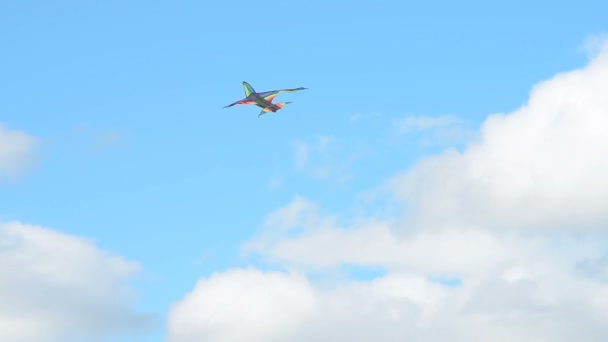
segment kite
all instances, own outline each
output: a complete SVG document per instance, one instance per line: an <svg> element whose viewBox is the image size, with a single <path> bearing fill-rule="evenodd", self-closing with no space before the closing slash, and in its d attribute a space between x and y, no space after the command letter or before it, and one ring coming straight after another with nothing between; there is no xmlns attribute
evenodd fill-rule
<svg viewBox="0 0 608 342"><path fill-rule="evenodd" d="M300 90L309 89L304 87L286 89L282 89L270 91L261 92L257 93L247 82L243 81L243 85L246 97L222 108L227 108L238 104L249 105L253 104L257 106L262 108L262 110L258 116L258 118L262 115L271 112L275 112L279 110L291 102L284 102L272 103L272 101L279 93L284 92L295 92Z"/></svg>

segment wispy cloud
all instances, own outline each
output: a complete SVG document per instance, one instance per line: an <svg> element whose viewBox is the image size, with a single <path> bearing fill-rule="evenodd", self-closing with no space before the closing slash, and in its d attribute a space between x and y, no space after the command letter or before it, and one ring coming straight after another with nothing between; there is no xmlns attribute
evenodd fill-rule
<svg viewBox="0 0 608 342"><path fill-rule="evenodd" d="M371 119L372 120L376 120L382 116L380 113L376 112L371 112L367 113L360 113L352 115L348 118L349 122L353 124L357 123L366 122Z"/></svg>
<svg viewBox="0 0 608 342"><path fill-rule="evenodd" d="M38 143L37 139L26 133L20 131L7 129L0 124L0 181L4 178L14 178L19 176L34 164L35 158L35 149Z"/></svg>
<svg viewBox="0 0 608 342"><path fill-rule="evenodd" d="M296 168L301 170L302 169L308 164L309 159L310 147L308 144L301 141L295 141L293 144L295 155L295 164Z"/></svg>
<svg viewBox="0 0 608 342"><path fill-rule="evenodd" d="M442 128L448 126L461 125L463 121L453 116L444 115L440 116L435 116L409 115L395 122L396 129L400 132L405 133L413 131L427 130L431 129Z"/></svg>
<svg viewBox="0 0 608 342"><path fill-rule="evenodd" d="M604 47L608 44L608 36L607 32L602 34L596 34L588 36L585 40L580 49L585 53L586 53L589 58L595 58L599 54L605 51Z"/></svg>
<svg viewBox="0 0 608 342"><path fill-rule="evenodd" d="M474 132L470 126L470 123L458 117L449 115L432 116L420 115L409 115L393 121L393 129L398 135L410 137L415 137L419 143L426 145L450 145L467 142L474 136Z"/></svg>

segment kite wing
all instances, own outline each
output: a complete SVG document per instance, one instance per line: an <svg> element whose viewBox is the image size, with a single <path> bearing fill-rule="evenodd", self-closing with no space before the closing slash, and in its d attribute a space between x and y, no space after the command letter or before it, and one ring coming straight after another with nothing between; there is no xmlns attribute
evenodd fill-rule
<svg viewBox="0 0 608 342"><path fill-rule="evenodd" d="M235 102L223 107L224 108L232 107L233 106L239 104L249 105L250 104L255 104L255 101L253 100L249 100L245 98L246 99L239 100Z"/></svg>
<svg viewBox="0 0 608 342"><path fill-rule="evenodd" d="M282 89L270 91L263 92L257 93L267 101L272 101L276 96L282 92L296 92L296 91L308 89L304 87L300 87L298 88Z"/></svg>

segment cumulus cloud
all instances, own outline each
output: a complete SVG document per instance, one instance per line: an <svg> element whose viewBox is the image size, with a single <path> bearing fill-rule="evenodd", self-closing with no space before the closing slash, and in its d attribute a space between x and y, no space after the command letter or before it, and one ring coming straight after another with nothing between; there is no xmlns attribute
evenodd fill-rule
<svg viewBox="0 0 608 342"><path fill-rule="evenodd" d="M290 270L283 272L254 269L232 269L201 280L192 291L174 305L170 313L170 341L238 341L246 337L259 341L391 341L412 340L435 341L570 341L574 340L603 341L608 335L608 282L604 279L606 237L572 238L568 236L535 235L478 229L432 230L395 234L405 228L400 221L391 222L369 219L344 227L337 227L335 218L321 215L316 204L303 198L295 198L291 203L269 215L262 234L247 246L249 251L261 254L270 265L282 266ZM354 265L385 268L386 275L363 281L331 277L332 270L341 266ZM329 279L312 281L306 274L320 274L326 271ZM447 286L435 279L458 278L460 284Z"/></svg>
<svg viewBox="0 0 608 342"><path fill-rule="evenodd" d="M170 341L233 341L247 334L257 341L553 341L605 341L608 337L607 235L608 219L608 111L608 45L588 65L579 70L563 73L534 87L526 104L512 113L491 115L482 126L477 139L460 152L452 149L424 159L386 183L393 200L402 205L402 216L377 218L372 216L351 218L321 213L322 205L301 197L268 215L259 234L243 247L261 257L266 266L286 271L232 269L201 280L191 292L175 304L170 314ZM335 271L346 265L383 268L385 273L370 280L354 280ZM438 122L414 121L413 126L435 127ZM459 279L454 285L447 285L436 279Z"/></svg>
<svg viewBox="0 0 608 342"><path fill-rule="evenodd" d="M150 324L150 317L135 312L129 307L134 297L126 283L138 270L138 265L116 256L109 255L92 244L79 238L44 228L15 222L0 224L0 318L0 341L66 341L72 338L91 340L106 338L118 334L139 332Z"/></svg>
<svg viewBox="0 0 608 342"><path fill-rule="evenodd" d="M486 231L476 230L459 230L455 226L453 230L440 232L417 232L403 236L394 232L405 229L398 223L369 218L344 227L336 225L336 218L320 216L313 203L301 198L297 198L288 205L269 215L264 232L244 246L245 251L261 255L268 262L296 266L309 270L321 270L335 268L345 264L352 264L370 267L382 267L391 271L402 270L414 270L428 273L465 275L470 270L488 269L511 258L523 260L530 257L530 252L541 246L533 240L523 241L514 236L496 235Z"/></svg>
<svg viewBox="0 0 608 342"><path fill-rule="evenodd" d="M513 113L492 115L483 124L478 141L469 145L462 153L452 150L420 161L415 167L396 177L388 186L407 204L408 209L418 221L439 226L452 226L455 222L463 224L502 226L506 228L531 228L606 229L608 225L608 136L608 98L604 90L608 88L608 48L605 48L586 68L560 74L534 87L526 104Z"/></svg>
<svg viewBox="0 0 608 342"><path fill-rule="evenodd" d="M12 178L18 176L31 165L34 159L34 150L36 143L36 139L29 135L23 132L8 129L0 124L0 181L4 178Z"/></svg>
<svg viewBox="0 0 608 342"><path fill-rule="evenodd" d="M314 285L305 277L294 273L235 269L201 280L194 290L173 306L170 314L168 342L210 341L233 341L252 340L264 342L277 341L404 341L412 340L431 341L568 341L576 340L603 341L608 332L607 305L608 294L605 289L569 278L566 284L546 282L541 276L512 276L497 274L467 283L462 287L447 287L433 282L422 276L395 273L367 282L348 281L331 286ZM572 286L584 292L571 291Z"/></svg>
<svg viewBox="0 0 608 342"><path fill-rule="evenodd" d="M237 269L213 276L209 279L200 280L193 291L187 295L183 301L177 303L171 308L169 325L170 341L243 341L247 340L258 341L286 341L301 329L301 323L314 314L315 298L314 289L303 276L295 274L265 273L253 269L245 270ZM233 325L238 321L238 327Z"/></svg>
<svg viewBox="0 0 608 342"><path fill-rule="evenodd" d="M338 290L315 288L306 278L299 274L278 272L264 272L252 269L235 269L201 280L194 290L172 308L169 326L171 342L208 341L241 341L245 340L266 341L380 341L413 336L411 331L402 319L415 319L419 311L431 312L436 301L429 292L442 292L436 287L425 288L423 280L394 277L369 284L346 284Z"/></svg>

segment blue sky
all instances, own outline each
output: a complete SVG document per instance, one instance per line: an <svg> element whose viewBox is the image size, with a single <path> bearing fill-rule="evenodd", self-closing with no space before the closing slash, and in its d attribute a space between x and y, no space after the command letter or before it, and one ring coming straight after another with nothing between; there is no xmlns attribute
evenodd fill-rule
<svg viewBox="0 0 608 342"><path fill-rule="evenodd" d="M275 267L242 253L241 246L258 232L268 214L299 196L314 200L327 212L341 212L343 217L355 216L361 196L423 157L452 146L460 148L490 114L511 112L525 103L533 85L558 73L585 66L588 59L581 47L589 36L605 33L608 5L603 1L486 2L323 1L315 0L295 2L201 1L53 1L0 1L0 123L7 128L25 132L37 139L36 163L19 177L0 183L0 221L21 221L93 241L98 248L141 264L142 272L131 282L137 295L136 309L159 315L156 326L137 340L158 341L165 337L168 307L193 288L198 279L234 267L255 265L262 270ZM278 96L277 100L294 102L276 114L256 118L259 110L251 106L220 108L243 97L241 81L249 81L257 91L304 86L309 90ZM429 117L449 116L450 132L406 134L395 129L395 123L410 115ZM382 205L376 204L364 210L381 213ZM326 177L315 174L320 168L327 172Z"/></svg>

